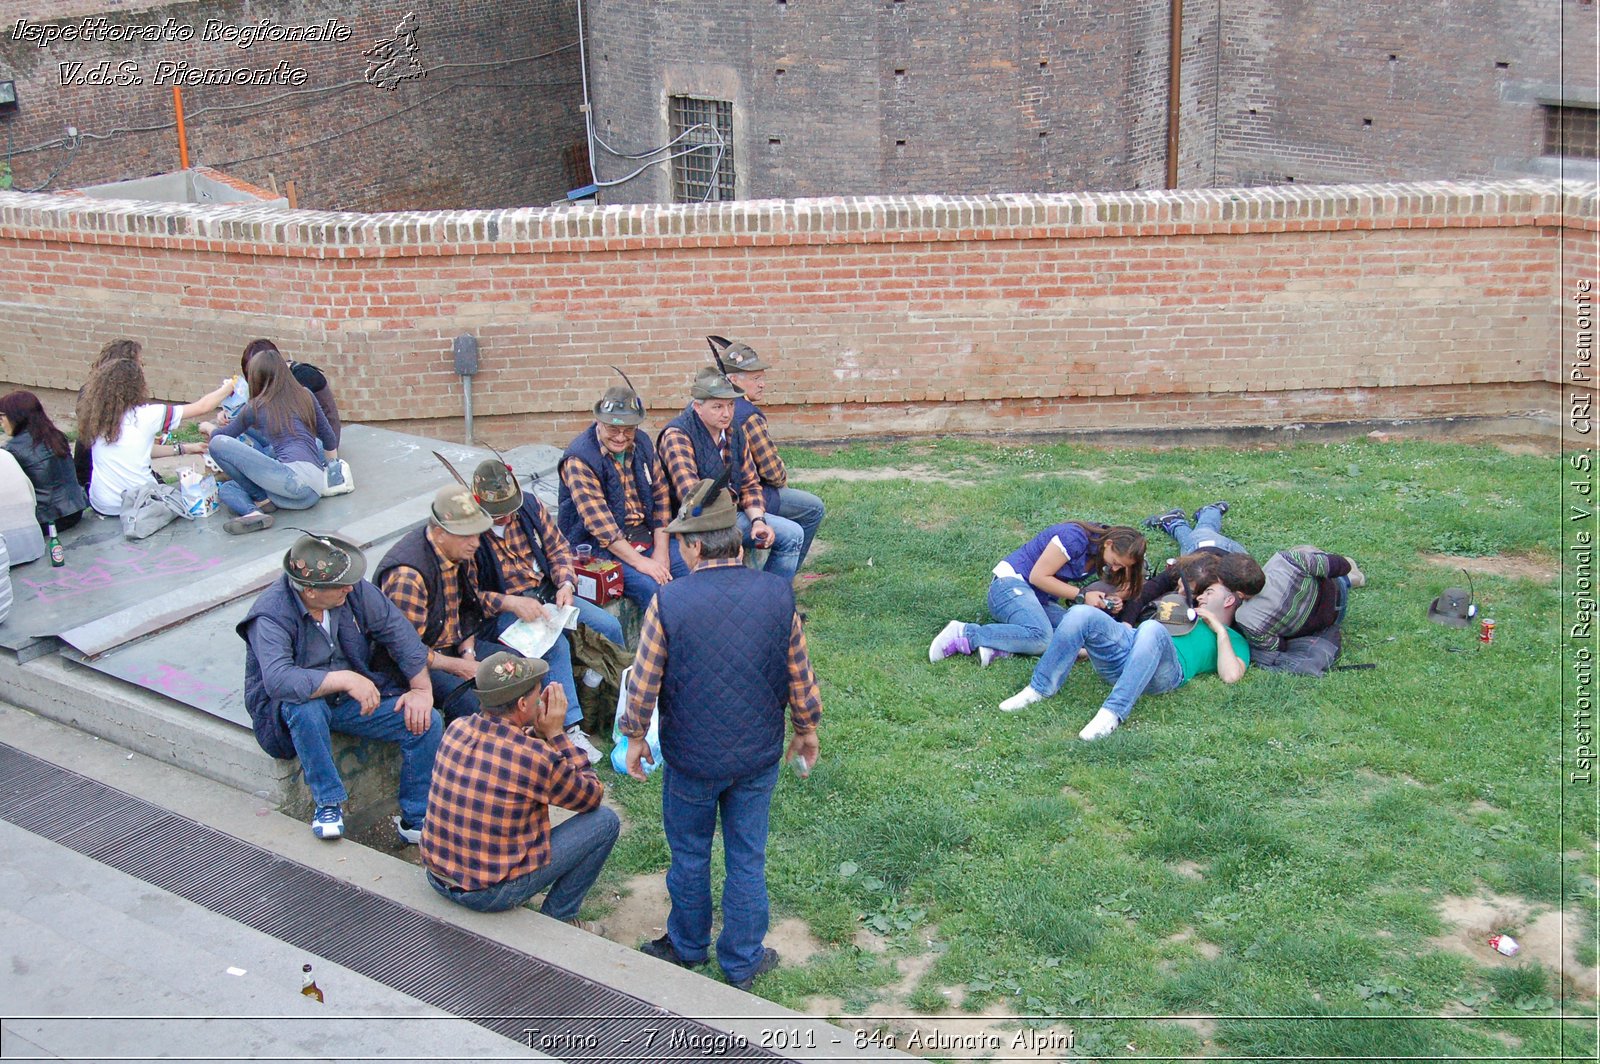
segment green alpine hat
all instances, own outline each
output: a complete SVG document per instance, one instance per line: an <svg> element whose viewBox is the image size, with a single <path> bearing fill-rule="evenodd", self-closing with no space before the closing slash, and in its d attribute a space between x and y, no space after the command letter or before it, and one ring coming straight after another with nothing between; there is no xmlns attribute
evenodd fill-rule
<svg viewBox="0 0 1600 1064"><path fill-rule="evenodd" d="M543 659L522 657L506 651L501 651L480 662L477 667L474 686L482 705L496 707L515 702L541 683L548 671L548 665Z"/></svg>
<svg viewBox="0 0 1600 1064"><path fill-rule="evenodd" d="M684 500L676 518L666 527L669 533L685 533L711 531L736 527L738 514L732 495L727 489L728 480L726 474L716 479L703 479L694 486Z"/></svg>
<svg viewBox="0 0 1600 1064"><path fill-rule="evenodd" d="M645 419L645 410L643 402L627 375L617 367L612 367L622 378L625 385L614 385L608 388L593 408L596 420L604 424L619 426L637 426Z"/></svg>
<svg viewBox="0 0 1600 1064"><path fill-rule="evenodd" d="M733 383L729 377L714 367L702 367L696 374L691 387L691 395L696 400L719 399L735 399L744 394L743 390Z"/></svg>
<svg viewBox="0 0 1600 1064"><path fill-rule="evenodd" d="M366 566L365 554L353 543L333 535L321 536L306 534L295 542L283 558L282 566L292 581L302 586L312 588L331 588L352 586L362 579Z"/></svg>
<svg viewBox="0 0 1600 1064"><path fill-rule="evenodd" d="M477 466L472 479L472 489L481 508L493 518L500 517L516 512L523 505L523 494L509 466L499 459L486 459Z"/></svg>
<svg viewBox="0 0 1600 1064"><path fill-rule="evenodd" d="M455 535L468 536L477 535L489 530L494 522L478 503L469 489L459 484L451 484L441 488L437 491L431 504L431 518L445 531Z"/></svg>
<svg viewBox="0 0 1600 1064"><path fill-rule="evenodd" d="M726 373L755 372L763 371L770 368L751 347L743 343L731 341L724 337L711 335L706 338L720 365Z"/></svg>

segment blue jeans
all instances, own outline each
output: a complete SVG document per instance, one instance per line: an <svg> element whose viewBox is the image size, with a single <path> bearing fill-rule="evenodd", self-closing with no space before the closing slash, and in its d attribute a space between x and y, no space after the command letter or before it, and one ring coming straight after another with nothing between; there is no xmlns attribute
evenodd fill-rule
<svg viewBox="0 0 1600 1064"><path fill-rule="evenodd" d="M653 599L660 585L655 579L619 559L609 551L597 548L595 556L617 561L624 571L623 595L635 604L642 613ZM673 579L680 579L689 574L689 570L682 558L676 538L669 538L668 551L668 566Z"/></svg>
<svg viewBox="0 0 1600 1064"><path fill-rule="evenodd" d="M561 686L566 697L568 706L564 724L568 726L581 722L583 714L578 699L570 642L565 635L560 635L542 658L549 667L548 678ZM621 623L602 608L576 596L573 601L579 610L579 620L602 634L620 647L623 643ZM479 630L479 640L493 642L497 647L500 636L519 620L513 613L505 612L486 620ZM482 660L488 656L481 648L485 643L481 643L477 657Z"/></svg>
<svg viewBox="0 0 1600 1064"><path fill-rule="evenodd" d="M764 571L780 576L786 581L791 581L798 570L805 538L800 526L787 518L768 512L765 519L775 536ZM757 548L751 536L751 522L745 514L739 513L737 526L744 539L744 546L747 551Z"/></svg>
<svg viewBox="0 0 1600 1064"><path fill-rule="evenodd" d="M1189 554L1203 546L1212 546L1226 553L1248 553L1243 546L1221 533L1222 511L1214 505L1208 504L1197 511L1195 524L1192 529L1186 520L1178 519L1164 525L1163 529L1177 541L1180 554Z"/></svg>
<svg viewBox="0 0 1600 1064"><path fill-rule="evenodd" d="M782 763L781 759L768 768L741 778L711 780L687 775L665 764L661 820L672 858L665 882L672 902L666 928L678 955L691 964L701 963L708 954L712 915L710 861L719 810L721 814L725 862L725 878L722 897L723 927L717 942L717 958L726 977L733 983L751 977L764 956L764 938L768 928L769 906L765 875L765 853L771 799Z"/></svg>
<svg viewBox="0 0 1600 1064"><path fill-rule="evenodd" d="M814 540L817 530L825 516L826 511L822 500L813 494L802 490L785 487L778 490L779 498L778 515L795 523L802 531L802 543L796 569L802 567Z"/></svg>
<svg viewBox="0 0 1600 1064"><path fill-rule="evenodd" d="M435 755L445 726L438 709L432 713L429 730L419 735L407 730L403 714L394 710L399 697L385 698L371 714L362 715L357 701L345 694L296 703L284 703L279 709L291 735L307 785L318 806L343 804L348 796L333 759L331 731L400 744L402 760L398 789L398 804L406 823L420 825L425 817Z"/></svg>
<svg viewBox="0 0 1600 1064"><path fill-rule="evenodd" d="M212 438L209 450L211 457L230 479L219 485L219 498L235 514L246 514L256 509L260 500L269 500L282 510L304 510L313 506L322 498L311 471L316 468L309 463L286 464L233 437L217 435Z"/></svg>
<svg viewBox="0 0 1600 1064"><path fill-rule="evenodd" d="M1133 630L1096 607L1080 604L1067 610L1030 680L1030 688L1047 697L1056 694L1070 673L1080 648L1087 648L1090 662L1102 678L1114 686L1101 705L1125 721L1135 701L1143 694L1159 694L1175 689L1185 681L1170 632L1157 620L1146 621Z"/></svg>
<svg viewBox="0 0 1600 1064"><path fill-rule="evenodd" d="M1347 613L1351 584L1348 576L1333 577L1337 587L1337 600L1336 615L1334 625L1341 625Z"/></svg>
<svg viewBox="0 0 1600 1064"><path fill-rule="evenodd" d="M608 807L601 806L589 812L575 815L553 828L550 833L550 859L544 866L529 873L482 889L470 891L449 885L429 871L426 878L436 891L451 901L478 912L499 912L522 905L538 893L549 890L540 912L555 919L568 920L575 918L587 893L595 881L619 834L620 822L616 813Z"/></svg>
<svg viewBox="0 0 1600 1064"><path fill-rule="evenodd" d="M1055 627L1067 611L1053 601L1047 604L1040 603L1031 585L1021 578L1000 576L991 582L988 593L988 609L998 623L986 625L966 624L964 633L971 648L985 647L1021 655L1035 656L1045 653Z"/></svg>

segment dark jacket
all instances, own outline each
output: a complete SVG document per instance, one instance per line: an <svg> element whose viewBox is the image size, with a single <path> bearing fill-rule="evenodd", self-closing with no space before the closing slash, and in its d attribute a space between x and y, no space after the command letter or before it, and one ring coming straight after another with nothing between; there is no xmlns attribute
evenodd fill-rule
<svg viewBox="0 0 1600 1064"><path fill-rule="evenodd" d="M428 591L427 617L421 641L428 647L438 649L435 644L444 627L441 565L436 551L426 538L427 524L405 535L384 555L372 577L375 583L381 585L387 571L401 567L412 568L421 574ZM469 559L456 567L456 577L460 591L461 632L465 638L478 630L484 620L485 614L477 589L477 568L473 559Z"/></svg>
<svg viewBox="0 0 1600 1064"><path fill-rule="evenodd" d="M290 734L281 716L281 706L309 701L333 667L333 651L323 629L311 617L286 574L262 592L235 631L246 641L245 698L259 745L274 758L296 757ZM350 668L371 680L385 698L402 693L409 688L408 679L426 668L427 651L402 613L371 582L361 581L354 586L344 606L335 611L337 643Z"/></svg>
<svg viewBox="0 0 1600 1064"><path fill-rule="evenodd" d="M594 473L602 485L607 503L618 529L625 533L632 531L624 526L625 500L622 480L615 463L603 455L592 424L570 443L561 460L562 465L571 460L580 461ZM654 531L653 478L658 467L654 449L647 434L636 430L630 457L630 469L638 499L645 515L645 530ZM584 524L564 480L560 487L557 520L559 530L571 545L590 544L598 549L606 546L597 542Z"/></svg>
<svg viewBox="0 0 1600 1064"><path fill-rule="evenodd" d="M662 753L672 770L707 779L737 779L769 768L781 758L789 689L788 652L794 618L794 599L790 584L779 576L739 566L725 566L699 570L659 588L656 603L670 650L658 699Z"/></svg>
<svg viewBox="0 0 1600 1064"><path fill-rule="evenodd" d="M71 455L58 455L23 431L9 440L5 447L17 460L34 487L36 498L36 519L41 526L50 525L69 515L80 513L89 504L84 489L78 482Z"/></svg>

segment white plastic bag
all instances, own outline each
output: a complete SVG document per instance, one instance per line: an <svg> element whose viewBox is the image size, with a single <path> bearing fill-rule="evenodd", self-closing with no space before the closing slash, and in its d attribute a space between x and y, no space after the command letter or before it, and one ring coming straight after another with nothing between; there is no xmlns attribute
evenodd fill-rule
<svg viewBox="0 0 1600 1064"><path fill-rule="evenodd" d="M630 738L621 733L619 726L627 705L632 666L628 666L622 673L612 738L613 744L610 754L611 765L618 774L627 775L627 751ZM662 761L659 737L659 712L652 712L646 738L651 760L640 762L647 775L659 767Z"/></svg>

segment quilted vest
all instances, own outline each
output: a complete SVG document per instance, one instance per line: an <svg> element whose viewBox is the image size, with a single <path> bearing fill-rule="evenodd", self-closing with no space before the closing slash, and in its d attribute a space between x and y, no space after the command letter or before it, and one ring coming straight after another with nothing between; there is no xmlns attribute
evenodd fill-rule
<svg viewBox="0 0 1600 1064"><path fill-rule="evenodd" d="M757 419L765 426L766 420L764 415L751 401L744 397L740 397L735 400L735 408L732 427L737 431L741 441L746 437L745 428L746 424L753 419ZM779 509L779 489L763 482L761 486L764 508L767 512L777 513Z"/></svg>
<svg viewBox="0 0 1600 1064"><path fill-rule="evenodd" d="M523 504L516 513L516 519L529 541L535 563L549 584L551 570L546 551L538 530L539 526L534 514L534 507L541 505L530 492L525 492ZM497 593L504 592L505 582L499 566L498 557L489 542L494 536L493 531L482 534L474 559L477 569L480 589Z"/></svg>
<svg viewBox="0 0 1600 1064"><path fill-rule="evenodd" d="M792 587L778 576L738 565L701 569L661 587L656 601L670 651L658 699L662 754L675 771L707 779L733 779L764 770L779 760L783 747L788 689L787 655L794 614Z"/></svg>
<svg viewBox="0 0 1600 1064"><path fill-rule="evenodd" d="M412 568L421 574L428 592L427 618L422 638L424 644L432 649L444 626L441 588L442 574L437 554L426 538L427 524L405 535L384 555L372 577L372 582L380 586L386 573L398 567ZM484 619L484 612L476 590L476 566L471 558L457 567L456 574L461 593L461 631L464 638L477 631Z"/></svg>
<svg viewBox="0 0 1600 1064"><path fill-rule="evenodd" d="M687 435L693 446L698 476L704 479L714 479L721 475L725 467L720 448L690 403L683 412L664 426L662 432L675 426ZM735 424L728 429L731 462L735 472L730 479L729 491L734 495L736 506L738 502L737 494L738 470L745 462L743 434ZM675 513L681 504L674 486L672 508ZM660 437L658 433L657 446L659 450Z"/></svg>
<svg viewBox="0 0 1600 1064"><path fill-rule="evenodd" d="M625 497L621 478L615 463L603 453L592 425L570 443L560 460L562 465L572 459L586 464L600 481L613 519L624 533ZM647 435L636 430L631 455L631 469L638 497L645 514L645 527L651 530L653 488L651 477L655 464L655 452ZM571 545L589 544L598 549L604 546L594 539L582 521L566 484L562 480L559 491L557 523L559 529Z"/></svg>

